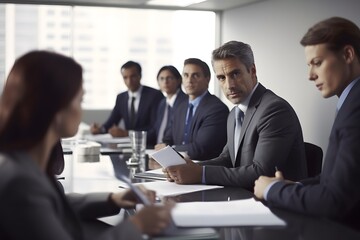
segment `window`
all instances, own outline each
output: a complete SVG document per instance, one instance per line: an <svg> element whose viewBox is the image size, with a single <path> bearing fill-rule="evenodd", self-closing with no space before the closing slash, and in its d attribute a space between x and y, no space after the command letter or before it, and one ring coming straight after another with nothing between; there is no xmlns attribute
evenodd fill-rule
<svg viewBox="0 0 360 240"><path fill-rule="evenodd" d="M89 7L78 7L46 5L26 5L0 4L0 22L0 60L6 64L0 66L0 85L1 89L8 73L15 59L30 50L37 49L48 49L73 57L83 66L85 95L83 105L84 109L111 109L118 93L126 90L120 72L121 65L129 60L137 61L141 64L143 71L142 84L158 88L156 79L157 71L164 65L174 65L181 73L184 59L191 57L196 57L205 61L210 65L210 55L215 46L215 13L203 11L184 11L136 9ZM214 92L214 86L209 87L210 92Z"/></svg>

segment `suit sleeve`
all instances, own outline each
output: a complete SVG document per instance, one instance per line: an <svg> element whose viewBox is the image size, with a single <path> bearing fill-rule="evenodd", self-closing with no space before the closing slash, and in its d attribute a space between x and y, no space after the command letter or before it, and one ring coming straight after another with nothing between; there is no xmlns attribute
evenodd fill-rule
<svg viewBox="0 0 360 240"><path fill-rule="evenodd" d="M335 156L327 156L329 158L334 157L334 165L329 169L327 175L323 172L321 178L323 178L320 183L308 184L303 186L299 185L288 185L282 182L275 184L268 193L268 205L288 209L295 211L324 217L341 218L347 215L351 215L351 211L357 208L359 210L358 205L360 201L360 192L357 190L360 185L359 171L360 167L360 163L359 159L360 153L360 128L352 126L350 127L345 127L336 131L330 139L329 147L334 146L338 143L338 150ZM327 163L328 158L326 158L324 168Z"/></svg>
<svg viewBox="0 0 360 240"><path fill-rule="evenodd" d="M252 131L247 130L241 148L241 166L234 168L211 166L206 166L206 184L217 184L229 186L238 186L243 187L252 191L256 179L262 175L273 176L275 171L275 166L282 167L288 160L290 152L298 136L302 136L301 129L296 115L288 104L283 101L276 101L262 108L262 112L258 119L253 119L249 125L255 125ZM229 161L231 161L229 156Z"/></svg>
<svg viewBox="0 0 360 240"><path fill-rule="evenodd" d="M230 153L229 155L228 145L226 144L223 149L222 153L217 157L212 159L199 162L199 165L204 166L222 166L230 168L232 167L232 163L230 159Z"/></svg>
<svg viewBox="0 0 360 240"><path fill-rule="evenodd" d="M67 195L67 199L73 208L82 219L93 219L118 214L120 210L116 205L109 200L110 193L100 193L82 194L72 193Z"/></svg>
<svg viewBox="0 0 360 240"><path fill-rule="evenodd" d="M105 127L106 133L114 124L117 125L118 125L123 117L121 111L121 95L119 94L116 99L116 102L114 107L111 113L110 114L109 118L107 120L103 125L104 129Z"/></svg>
<svg viewBox="0 0 360 240"><path fill-rule="evenodd" d="M147 132L147 145L153 147L156 143L157 139L156 126L155 128L157 115L159 105L164 96L160 91L156 90L154 90L154 94L152 94L151 99L148 100L151 102L151 108L150 113L148 126L144 127L143 131L144 130L148 131Z"/></svg>
<svg viewBox="0 0 360 240"><path fill-rule="evenodd" d="M56 194L48 189L49 185L44 186L42 179L35 179L24 175L14 178L1 187L1 199L0 210L2 219L1 224L1 228L6 230L5 235L11 239L24 240L32 239L43 240L68 240L83 239L83 233L86 231L76 215L73 212L63 208ZM115 226L104 229L98 232L92 237L87 239L102 239L106 240L125 239L142 239L142 235L130 221L126 220ZM97 207L101 206L100 202L92 207ZM101 197L98 195L96 201L99 201Z"/></svg>

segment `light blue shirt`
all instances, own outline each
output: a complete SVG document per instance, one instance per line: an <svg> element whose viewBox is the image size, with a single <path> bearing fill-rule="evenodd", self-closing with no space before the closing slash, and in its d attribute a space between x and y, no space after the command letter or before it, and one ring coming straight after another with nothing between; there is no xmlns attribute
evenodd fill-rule
<svg viewBox="0 0 360 240"><path fill-rule="evenodd" d="M190 102L188 103L193 105L193 116L194 116L197 109L200 103L203 98L208 92L209 91L205 91L203 94L197 97L193 100L189 101ZM186 117L185 119L189 118L188 117L189 112L189 108L188 108Z"/></svg>
<svg viewBox="0 0 360 240"><path fill-rule="evenodd" d="M336 107L337 112L339 111L344 102L352 88L358 81L360 78L360 77L356 79L351 82L344 90L340 96L337 104L337 109Z"/></svg>

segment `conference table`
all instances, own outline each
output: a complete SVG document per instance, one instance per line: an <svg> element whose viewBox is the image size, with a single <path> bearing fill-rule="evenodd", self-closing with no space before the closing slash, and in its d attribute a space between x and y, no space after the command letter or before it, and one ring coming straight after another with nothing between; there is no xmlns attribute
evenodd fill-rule
<svg viewBox="0 0 360 240"><path fill-rule="evenodd" d="M242 240L252 240L265 239L269 240L294 239L302 240L313 239L360 239L360 233L339 223L325 219L304 215L279 209L270 209L274 214L286 222L286 226L247 226L225 227L214 227L216 234L213 238L205 238L203 239ZM118 177L123 174L129 176L133 182L151 181L142 179L134 178L134 174L148 169L148 161L145 162L143 166L128 166L126 162L130 155L129 154L117 153L112 152L108 154L104 153L96 157L77 156L69 152L64 155L65 159L65 167L64 171L61 175L61 182L64 186L65 192L74 192L83 193L105 191L115 192L120 190ZM229 187L225 187L216 189L194 192L171 197L175 201L180 202L203 201L223 201L253 198L253 193L241 188ZM101 220L109 224L115 224L127 216L128 212L122 210L119 215L107 218ZM197 239L195 238L183 238L186 239ZM183 239L178 237L176 239Z"/></svg>

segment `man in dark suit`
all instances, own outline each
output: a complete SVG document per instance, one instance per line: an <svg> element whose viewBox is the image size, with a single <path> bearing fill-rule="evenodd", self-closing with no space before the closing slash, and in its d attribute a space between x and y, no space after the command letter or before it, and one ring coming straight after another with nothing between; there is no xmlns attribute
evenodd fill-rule
<svg viewBox="0 0 360 240"><path fill-rule="evenodd" d="M301 43L305 48L306 61L309 67L309 80L314 82L324 98L328 98L335 95L339 97L337 108L337 114L330 134L329 143L325 157L322 173L316 177L304 180L299 183L284 180L281 171L277 171L274 178L261 176L255 183L254 193L258 198L267 200L268 205L317 216L331 218L360 230L360 193L358 189L360 185L360 83L360 29L353 23L346 19L335 17L316 23L302 38Z"/></svg>
<svg viewBox="0 0 360 240"><path fill-rule="evenodd" d="M167 96L160 101L157 111L157 115L154 130L156 133L157 139L157 143L162 143L166 131L171 131L170 127L174 112L183 100L187 100L187 95L181 90L182 79L181 75L175 67L171 65L167 65L162 67L159 71L157 75L157 79L160 89L160 90Z"/></svg>
<svg viewBox="0 0 360 240"><path fill-rule="evenodd" d="M208 86L210 79L210 70L207 64L199 59L195 58L189 58L184 61L183 76L183 85L188 96L187 100L182 102L175 111L171 127L171 131L167 131L163 139L163 144L156 145L154 149L160 149L168 145L174 146L177 151L186 152L189 157L193 159L202 160L217 156L221 151L226 142L226 119L229 111L226 105L219 99L208 92Z"/></svg>
<svg viewBox="0 0 360 240"><path fill-rule="evenodd" d="M286 101L267 89L257 81L256 69L253 54L249 45L241 42L231 41L213 51L212 62L216 76L225 95L235 106L229 114L227 122L227 143L220 155L213 159L196 164L190 161L186 164L169 167L166 171L169 180L184 184L191 183L200 183L230 186L237 186L252 190L256 179L261 175L270 175L274 174L276 166L283 170L289 179L298 180L307 176L302 130L296 114L292 108ZM217 141L216 137L211 141Z"/></svg>
<svg viewBox="0 0 360 240"><path fill-rule="evenodd" d="M145 86L141 85L140 81L142 76L141 73L141 65L132 61L127 61L121 68L121 73L126 86L127 86L128 91L118 94L115 105L107 121L101 126L95 123L91 127L91 133L96 134L109 132L114 137L124 137L128 136L128 130L144 131L148 131L147 138L147 145L152 146L155 144L156 140L155 132L150 131L153 126L155 122L157 108L159 103L163 98L163 94L158 90ZM125 128L123 129L118 126L121 120L124 120Z"/></svg>

